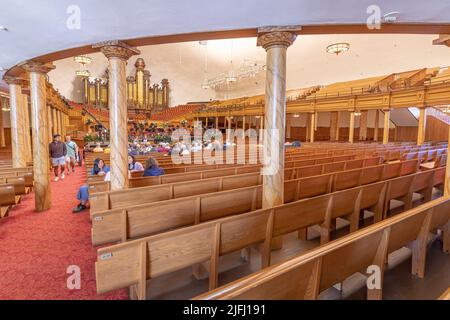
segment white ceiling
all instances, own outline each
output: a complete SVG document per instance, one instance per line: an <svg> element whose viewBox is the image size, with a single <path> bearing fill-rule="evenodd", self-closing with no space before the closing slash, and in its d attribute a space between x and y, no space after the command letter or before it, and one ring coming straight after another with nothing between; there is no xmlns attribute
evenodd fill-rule
<svg viewBox="0 0 450 320"><path fill-rule="evenodd" d="M293 89L381 75L427 67L446 66L450 65L450 48L432 45L432 41L437 35L345 35L301 35L288 50L287 67L287 89ZM216 93L211 90L203 90L201 86L204 76L205 50L197 41L180 43L140 47L141 55L152 75L151 82L158 83L163 78L168 78L171 86L170 101L171 106L193 101L204 101L260 94L264 92L264 73L257 77L239 84L232 91ZM263 49L256 46L256 38L243 38L241 39L208 41L208 77L228 71L230 66L230 57L233 56L233 65L238 66L245 59L264 61L266 55ZM76 80L75 72L80 66L71 58L55 61L56 69L49 73L50 80L59 91L66 97L77 100L80 95L79 80ZM95 60L88 68L92 75L97 77L102 75L107 66L107 59L100 53L88 55ZM350 50L339 56L327 53L325 49L327 45L339 41L350 42ZM130 59L127 68L128 76L134 72L135 56Z"/></svg>
<svg viewBox="0 0 450 320"><path fill-rule="evenodd" d="M393 11L400 11L400 23L448 23L450 19L450 2L446 0L379 0L375 2L371 0L253 0L229 0L225 1L197 0L184 1L174 0L155 0L151 1L133 0L76 0L1 0L0 5L0 24L8 28L9 32L0 31L0 68L9 68L22 61L56 51L113 39L128 39L149 36L209 31L240 29L276 25L360 24L365 23L368 17L367 7L377 3L383 14ZM73 30L66 28L66 22L70 16L67 12L68 7L74 4L80 8L81 18L81 28Z"/></svg>

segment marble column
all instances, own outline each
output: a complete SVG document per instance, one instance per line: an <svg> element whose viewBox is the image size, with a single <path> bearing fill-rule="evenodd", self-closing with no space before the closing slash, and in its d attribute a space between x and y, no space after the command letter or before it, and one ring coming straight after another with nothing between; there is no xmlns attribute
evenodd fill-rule
<svg viewBox="0 0 450 320"><path fill-rule="evenodd" d="M29 104L28 95L26 94L22 94L24 109L24 125L23 123L24 128L25 140L25 152L26 162L30 162L30 164L33 160L32 151L31 139L30 120L30 115Z"/></svg>
<svg viewBox="0 0 450 320"><path fill-rule="evenodd" d="M56 118L57 120L57 110L56 108L52 108L52 125L53 123L52 130L53 134L57 134L58 132L58 128Z"/></svg>
<svg viewBox="0 0 450 320"><path fill-rule="evenodd" d="M426 107L422 107L418 109L420 110L419 111L418 128L417 145L420 146L425 142L426 123L427 111Z"/></svg>
<svg viewBox="0 0 450 320"><path fill-rule="evenodd" d="M287 48L296 40L296 34L286 31L281 31L278 27L277 31L260 34L258 37L258 46L262 46L266 51L266 70L264 126L265 130L265 142L263 147L265 167L271 168L263 173L263 188L262 207L267 208L282 204L284 200L284 155L286 103L286 58Z"/></svg>
<svg viewBox="0 0 450 320"><path fill-rule="evenodd" d="M52 128L53 128L55 124L53 122L52 117L52 113L51 109L52 109L50 105L47 105L47 109L48 125L48 137L49 141L52 141L53 137L52 132Z"/></svg>
<svg viewBox="0 0 450 320"><path fill-rule="evenodd" d="M315 113L311 113L310 120L310 127L309 125L310 132L309 136L310 138L310 142L313 143L315 142L315 137L316 119L316 115Z"/></svg>
<svg viewBox="0 0 450 320"><path fill-rule="evenodd" d="M110 126L110 138L111 186L111 190L120 190L128 187L128 163L127 159L128 151L127 126L127 114L126 75L126 62L132 55L139 54L140 51L120 41L108 41L92 46L99 48L108 59L109 63L109 79L108 83L109 87L109 96L108 100L109 104Z"/></svg>
<svg viewBox="0 0 450 320"><path fill-rule="evenodd" d="M368 111L361 111L360 121L359 132L359 140L366 141L367 139L367 127L368 115Z"/></svg>
<svg viewBox="0 0 450 320"><path fill-rule="evenodd" d="M291 139L291 128L292 114L286 114L286 137L287 139Z"/></svg>
<svg viewBox="0 0 450 320"><path fill-rule="evenodd" d="M57 119L58 123L59 132L61 136L64 137L64 130L62 122L62 119L63 115L62 111L58 110L58 115ZM63 142L65 140L62 138Z"/></svg>
<svg viewBox="0 0 450 320"><path fill-rule="evenodd" d="M378 141L379 137L379 110L375 110L375 114L374 131L374 135L373 139L376 143Z"/></svg>
<svg viewBox="0 0 450 320"><path fill-rule="evenodd" d="M3 110L2 110L3 106L0 106L1 107L2 107L0 110L0 147L2 148L6 147L5 139L5 135L3 123Z"/></svg>
<svg viewBox="0 0 450 320"><path fill-rule="evenodd" d="M352 112L350 112L350 116L349 131L349 143L354 143L354 138L355 120L355 114L352 110Z"/></svg>
<svg viewBox="0 0 450 320"><path fill-rule="evenodd" d="M5 78L5 81L9 84L10 102L10 113L11 135L12 157L12 164L14 168L21 168L26 167L27 158L26 157L26 135L24 123L25 121L25 109L24 100L22 94L21 86L25 81L19 78Z"/></svg>
<svg viewBox="0 0 450 320"><path fill-rule="evenodd" d="M336 111L330 113L330 141L337 141L336 136L338 124L338 112Z"/></svg>
<svg viewBox="0 0 450 320"><path fill-rule="evenodd" d="M50 168L49 163L48 118L48 114L46 102L46 73L55 68L53 65L46 65L32 61L27 61L22 67L29 72L30 80L31 114L33 146L33 171L34 177L35 207L36 211L44 211L51 207Z"/></svg>
<svg viewBox="0 0 450 320"><path fill-rule="evenodd" d="M383 138L383 144L388 144L389 142L389 135L390 117L390 110L388 109L384 110L383 109L384 115L384 119Z"/></svg>

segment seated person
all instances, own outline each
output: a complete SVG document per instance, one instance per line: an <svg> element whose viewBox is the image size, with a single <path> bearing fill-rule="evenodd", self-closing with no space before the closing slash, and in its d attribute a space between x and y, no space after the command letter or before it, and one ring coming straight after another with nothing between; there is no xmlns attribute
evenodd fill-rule
<svg viewBox="0 0 450 320"><path fill-rule="evenodd" d="M299 141L293 141L292 144L293 147L301 147L301 142Z"/></svg>
<svg viewBox="0 0 450 320"><path fill-rule="evenodd" d="M157 160L152 157L150 157L146 160L145 165L145 170L143 176L159 176L164 174L164 169L158 166L158 164Z"/></svg>
<svg viewBox="0 0 450 320"><path fill-rule="evenodd" d="M144 169L143 165L139 162L137 162L134 155L129 155L128 158L128 170L131 172L144 171Z"/></svg>
<svg viewBox="0 0 450 320"><path fill-rule="evenodd" d="M86 184L80 187L77 194L77 198L80 202L77 207L73 209L73 213L78 213L86 209L87 209L87 205L89 200L89 186ZM94 166L91 171L91 175L105 176L104 181L110 181L110 170L109 166L105 165L104 161L97 157L94 161Z"/></svg>

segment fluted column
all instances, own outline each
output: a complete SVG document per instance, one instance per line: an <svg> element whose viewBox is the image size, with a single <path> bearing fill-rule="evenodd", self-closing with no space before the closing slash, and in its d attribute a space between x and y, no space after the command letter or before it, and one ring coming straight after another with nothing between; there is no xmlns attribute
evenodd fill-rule
<svg viewBox="0 0 450 320"><path fill-rule="evenodd" d="M349 134L349 143L354 143L354 137L355 119L355 114L352 110L350 113Z"/></svg>
<svg viewBox="0 0 450 320"><path fill-rule="evenodd" d="M24 121L25 123L25 108L24 101L22 94L21 86L25 81L19 78L5 78L5 81L9 84L10 100L10 112L11 134L12 158L12 164L14 168L19 168L26 167L27 158L26 143L26 135Z"/></svg>
<svg viewBox="0 0 450 320"><path fill-rule="evenodd" d="M383 138L383 144L388 144L389 142L389 135L390 117L390 110L388 109L384 110L383 109L384 115L384 119Z"/></svg>
<svg viewBox="0 0 450 320"><path fill-rule="evenodd" d="M284 201L284 156L286 101L286 57L287 49L295 40L296 34L276 28L277 31L260 34L258 37L258 45L263 47L267 51L266 60L265 109L264 116L265 122L264 126L265 130L264 157L265 169L270 168L263 175L263 193L262 204L263 208L267 208L282 204Z"/></svg>
<svg viewBox="0 0 450 320"><path fill-rule="evenodd" d="M424 143L425 139L426 125L426 118L427 116L426 111L427 111L426 107L422 107L418 109L420 110L419 111L418 128L417 145L420 146Z"/></svg>
<svg viewBox="0 0 450 320"><path fill-rule="evenodd" d="M32 61L30 61L23 65L23 68L29 72L30 78L31 113L33 146L33 171L34 177L35 207L36 211L43 211L51 208L51 196L49 164L48 115L46 101L46 73L53 69L54 65L46 65Z"/></svg>
<svg viewBox="0 0 450 320"><path fill-rule="evenodd" d="M109 95L110 133L111 184L111 190L118 190L128 187L128 163L127 158L128 150L127 127L127 114L126 69L126 62L132 55L139 54L139 50L131 47L126 44L119 41L109 41L93 46L99 47L103 53L109 60Z"/></svg>

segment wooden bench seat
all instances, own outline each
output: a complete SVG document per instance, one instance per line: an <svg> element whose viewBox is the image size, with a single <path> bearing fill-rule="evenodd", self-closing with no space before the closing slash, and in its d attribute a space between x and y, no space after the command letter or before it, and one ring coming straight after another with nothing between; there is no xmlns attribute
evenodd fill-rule
<svg viewBox="0 0 450 320"><path fill-rule="evenodd" d="M126 241L132 238L158 233L188 225L197 224L224 216L239 214L261 208L261 186L256 186L221 192L202 194L194 196L150 203L97 212L92 215L92 245L98 245L116 241ZM333 174L319 176L299 179L285 182L284 197L284 202L287 203L331 193ZM435 180L436 171L422 172L396 179L411 184L404 197L412 203L412 197L417 188L422 190L423 186L430 189L435 184L442 183ZM383 209L386 204L385 199L386 185L391 190L397 191L396 187L389 184L390 180L383 182L383 187L377 191L372 190L377 199L383 194L381 203L373 203L369 194L362 196L363 209L372 208L376 204L374 222L380 221L385 215ZM372 187L376 184L367 184L367 189ZM359 220L359 215L354 218ZM348 203L354 205L354 201Z"/></svg>
<svg viewBox="0 0 450 320"><path fill-rule="evenodd" d="M145 300L147 280L168 273L206 261L210 262L210 273L209 288L214 289L217 285L219 256L253 245L260 244L262 267L270 265L271 240L279 236L313 224L320 224L322 229L322 242L326 242L330 230L329 226L332 219L337 217L356 216L362 207L362 193L365 188L367 195L377 194L381 196L383 192L375 193L374 185L361 187L315 198L306 199L268 209L264 209L200 224L100 249L96 266L97 289L99 293L129 286L136 286L138 298ZM412 219L412 223L407 223L406 232L394 231L398 238L392 237L392 242L383 242L387 234L378 235L369 239L373 249L365 250L366 243L362 246L352 247L348 253L368 255L378 252L377 257L383 262L379 265L383 267L387 252L392 252L418 237L413 233L422 230L422 220ZM361 269L351 265L358 262L359 256L341 260L332 259L334 266L345 263L345 269L338 268L339 272L344 272L346 276L332 281L322 278L323 284L320 288L327 288ZM447 224L450 216L450 203L446 202L446 208L437 212L433 209L433 215L427 224L426 233ZM421 256L414 269L419 276L423 276L421 263L424 259L423 250L427 247L421 244L415 252ZM341 239L354 238L354 232L348 236L332 242L330 245L337 242L347 244ZM380 198L367 202L367 205L379 206ZM448 251L448 227L445 227L445 247ZM381 222L360 231L366 233L368 229L385 223ZM385 221L392 221L400 216L403 222L403 214ZM373 259L360 258L364 261L374 263ZM379 189L385 182L376 184ZM385 249L380 251L380 242ZM316 250L322 250L323 245ZM332 202L336 203L333 209Z"/></svg>
<svg viewBox="0 0 450 320"><path fill-rule="evenodd" d="M410 243L413 248L412 273L420 277L424 277L428 233L438 228L443 228L449 233L450 205L450 199L441 198L418 207L356 232L337 240L301 254L294 258L262 270L204 294L200 295L195 299L204 300L219 299L223 300L272 299L316 299L320 293L333 285L341 282L353 274L362 270L366 270L369 265L377 265L381 273L381 280L384 272L387 255ZM367 295L368 299L382 299L382 288L368 289ZM444 248L448 250L450 243L448 234L444 241ZM135 283L141 284L138 279Z"/></svg>

